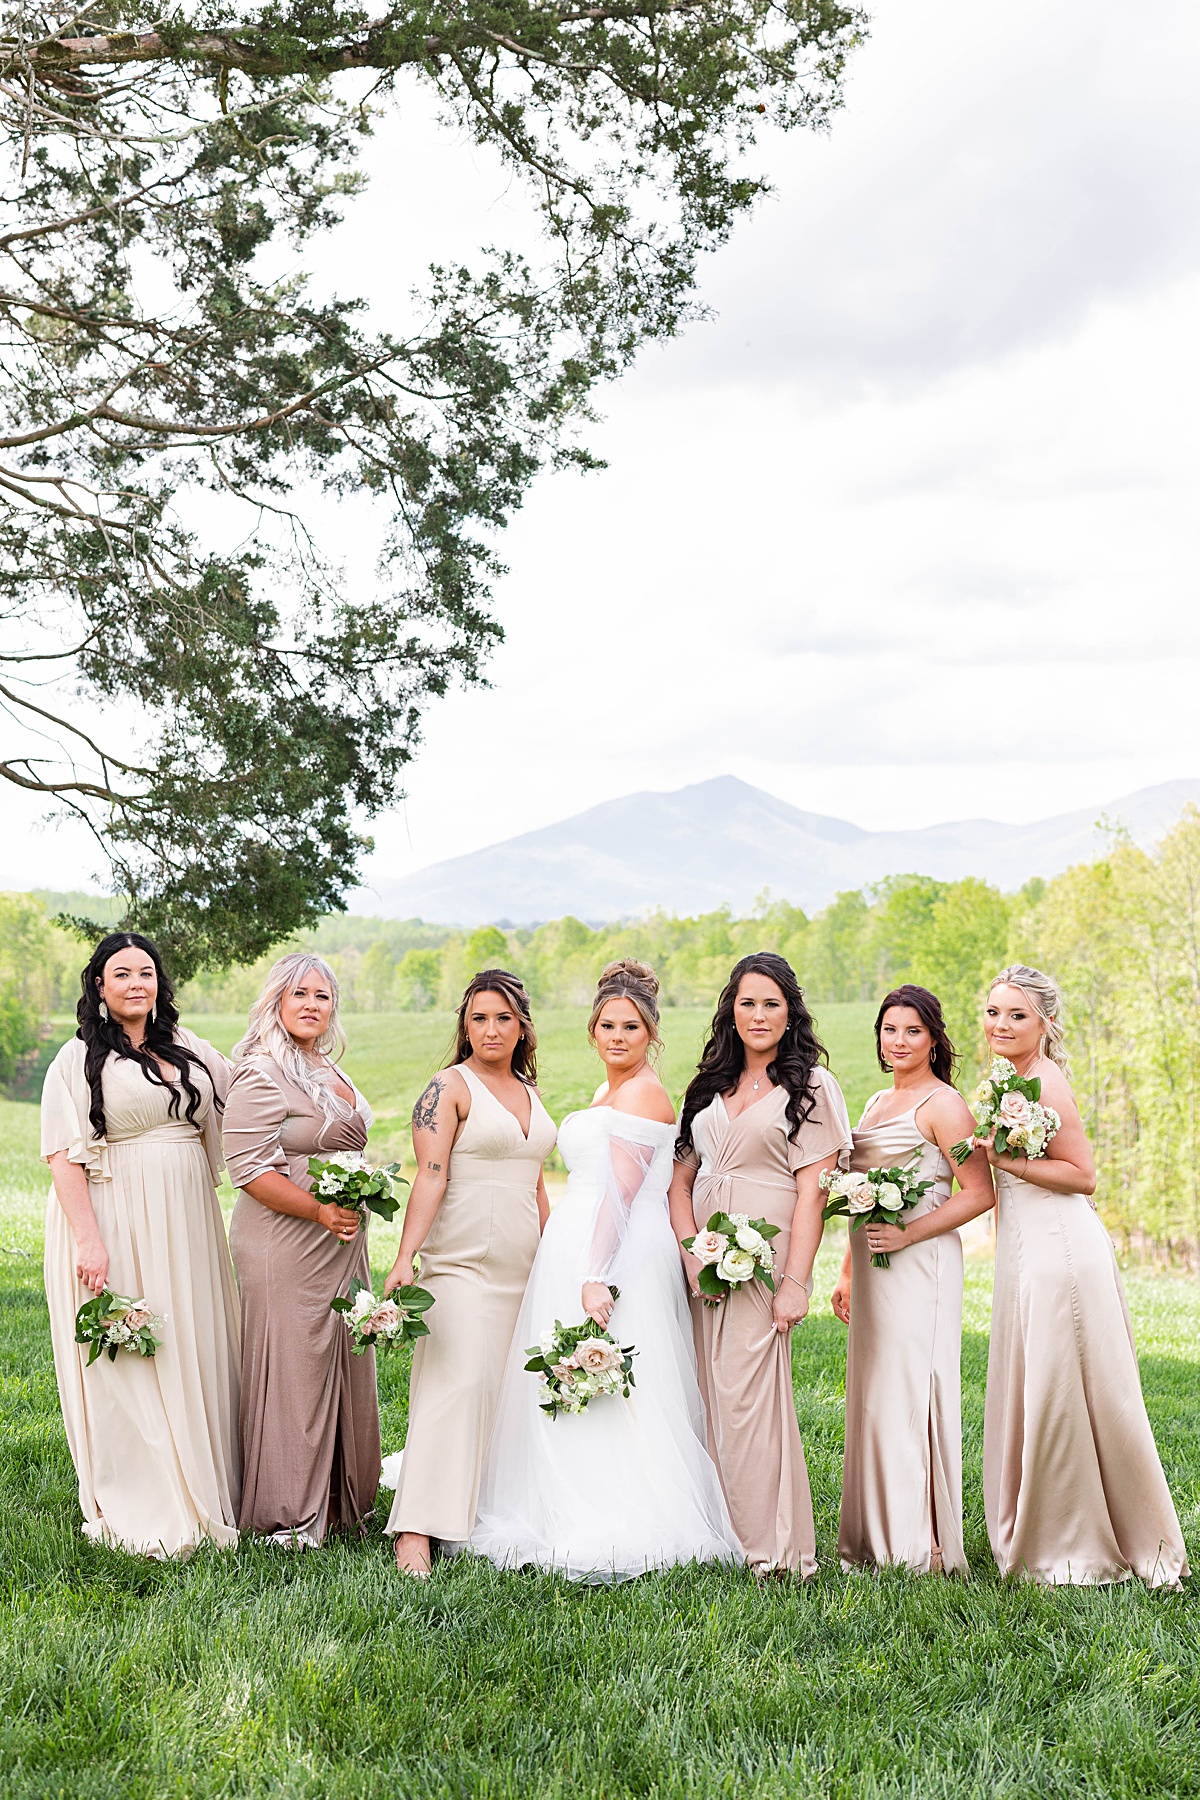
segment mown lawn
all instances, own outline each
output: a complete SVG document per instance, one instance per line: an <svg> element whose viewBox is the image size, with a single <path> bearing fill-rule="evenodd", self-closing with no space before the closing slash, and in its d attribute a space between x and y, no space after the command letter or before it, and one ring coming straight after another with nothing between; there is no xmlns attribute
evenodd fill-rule
<svg viewBox="0 0 1200 1800"><path fill-rule="evenodd" d="M33 1107L0 1105L0 1595L0 1765L7 1797L316 1796L546 1800L560 1796L913 1796L1200 1795L1200 1595L1150 1596L1139 1587L1045 1593L996 1580L982 1517L979 1462L991 1264L970 1257L964 1356L966 1530L972 1582L840 1576L835 1558L846 1335L826 1307L837 1251L822 1252L815 1317L796 1335L796 1396L812 1477L823 1572L809 1587L755 1585L739 1575L686 1569L610 1591L575 1589L551 1577L502 1575L467 1562L439 1566L425 1587L399 1582L382 1536L386 1495L368 1541L300 1555L252 1546L168 1568L132 1560L84 1542L57 1406L40 1275L41 1194ZM1200 1283L1132 1275L1128 1281L1149 1405L1193 1558L1200 1558ZM436 1059L437 1019L420 1045L409 1017L353 1027L354 1069L369 1095L402 1111ZM561 1058L547 1020L546 1090L555 1116L585 1098L591 1078L572 1016L563 1018ZM385 1450L404 1441L406 1364L381 1362ZM870 1081L860 1018L833 1057L854 1101ZM391 1258L391 1234L379 1233L372 1258L381 1272Z"/></svg>

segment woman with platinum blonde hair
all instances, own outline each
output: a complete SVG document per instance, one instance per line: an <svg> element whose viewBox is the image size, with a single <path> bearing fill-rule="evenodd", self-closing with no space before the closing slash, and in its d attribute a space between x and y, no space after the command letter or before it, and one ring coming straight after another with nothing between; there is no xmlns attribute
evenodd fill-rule
<svg viewBox="0 0 1200 1800"><path fill-rule="evenodd" d="M363 1150L372 1118L369 1104L333 1061L345 1044L337 1014L338 984L330 965L311 953L297 951L278 960L250 1014L247 1033L233 1051L235 1066L223 1120L224 1151L231 1181L239 1188L229 1239L242 1298L243 1341L241 1418L244 1471L240 1526L291 1546L319 1546L330 1529L359 1530L375 1504L381 1456L374 1350L352 1358L349 1336L330 1302L348 1294L354 1276L370 1285L365 1225L358 1212L316 1199L308 1169L308 1157Z"/></svg>
<svg viewBox="0 0 1200 1800"><path fill-rule="evenodd" d="M991 1054L1008 1059L1020 1076L1041 1079L1041 1102L1057 1111L1062 1123L1041 1157L995 1151L993 1131L972 1141L986 1150L997 1176L997 1248L984 1430L984 1512L999 1571L1045 1584L1091 1585L1139 1577L1151 1587L1176 1588L1189 1572L1184 1543L1144 1404L1131 1324L1111 1243L1091 1200L1097 1185L1092 1153L1067 1076L1060 990L1049 975L1015 964L996 975L988 994L983 1028Z"/></svg>

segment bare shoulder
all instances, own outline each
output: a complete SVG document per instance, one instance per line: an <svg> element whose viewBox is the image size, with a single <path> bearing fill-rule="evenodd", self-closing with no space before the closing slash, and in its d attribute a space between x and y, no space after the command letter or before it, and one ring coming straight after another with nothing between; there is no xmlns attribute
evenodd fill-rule
<svg viewBox="0 0 1200 1800"><path fill-rule="evenodd" d="M470 1090L465 1080L455 1067L439 1071L433 1075L414 1105L412 1116L413 1130L437 1131L439 1117L445 1118L447 1109L452 1110L456 1117L465 1118L470 1109Z"/></svg>
<svg viewBox="0 0 1200 1800"><path fill-rule="evenodd" d="M973 1128L974 1119L966 1102L957 1089L945 1082L918 1105L918 1111L926 1130L941 1125L955 1128L964 1123Z"/></svg>
<svg viewBox="0 0 1200 1800"><path fill-rule="evenodd" d="M1041 1099L1063 1115L1065 1108L1068 1113L1078 1113L1078 1106L1073 1091L1065 1074L1058 1066L1044 1058L1037 1071L1041 1079Z"/></svg>
<svg viewBox="0 0 1200 1800"><path fill-rule="evenodd" d="M675 1124L675 1111L665 1087L656 1076L649 1074L624 1083L611 1103L613 1111L644 1118L670 1125Z"/></svg>
<svg viewBox="0 0 1200 1800"><path fill-rule="evenodd" d="M609 1088L609 1083L605 1080L599 1084L594 1091L591 1104L594 1105L600 1102L608 1094Z"/></svg>

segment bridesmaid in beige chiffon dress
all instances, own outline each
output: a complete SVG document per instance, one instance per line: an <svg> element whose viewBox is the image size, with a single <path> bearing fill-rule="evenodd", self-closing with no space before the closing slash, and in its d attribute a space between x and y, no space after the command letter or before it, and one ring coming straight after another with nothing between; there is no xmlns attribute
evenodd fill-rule
<svg viewBox="0 0 1200 1800"><path fill-rule="evenodd" d="M133 934L115 934L101 943L84 973L79 1035L61 1048L46 1075L42 1103L42 1151L54 1180L46 1217L45 1280L57 1381L87 1537L152 1558L186 1554L204 1540L222 1547L235 1543L240 1474L237 1430L239 1326L237 1297L216 1190L221 1164L216 1108L226 1087L227 1064L212 1046L178 1026L172 991L152 944ZM89 1347L75 1343L75 1317L80 1305L105 1289L141 1300L163 1320L154 1358L123 1353L88 1364Z"/></svg>
<svg viewBox="0 0 1200 1800"><path fill-rule="evenodd" d="M700 1066L685 1096L671 1190L671 1218L680 1245L719 1209L774 1223L774 1292L753 1279L709 1307L698 1301L696 1260L683 1252L693 1298L699 1380L707 1414L710 1452L716 1462L735 1532L755 1574L815 1574L817 1565L811 1494L792 1392L791 1329L807 1315L815 1255L822 1235L821 1173L849 1157L852 1137L839 1085L817 1060L823 1054L793 971L783 958L763 951L740 960L720 998Z"/></svg>
<svg viewBox="0 0 1200 1800"><path fill-rule="evenodd" d="M274 965L239 1046L222 1125L230 1179L240 1189L229 1233L243 1304L242 1429L244 1473L240 1526L290 1548L319 1547L330 1530L361 1530L375 1503L381 1460L374 1349L353 1357L343 1319L329 1308L333 1297L348 1295L353 1277L370 1284L366 1226L356 1211L317 1201L307 1166L309 1157L363 1151L372 1115L366 1100L329 1059L344 1042L337 1019L337 982L327 964L307 953L293 953Z"/></svg>
<svg viewBox="0 0 1200 1800"><path fill-rule="evenodd" d="M984 1436L984 1496L989 1535L1000 1572L1047 1584L1088 1585L1139 1577L1151 1588L1176 1588L1189 1572L1186 1550L1145 1408L1128 1310L1111 1243L1089 1199L1096 1186L1091 1153L1066 1075L1060 996L1056 983L1039 971L1018 964L1001 972L989 991L984 1028L991 1051L1042 1082L1042 1099L1059 1113L1063 1124L1041 1159L999 1153L983 1138L998 1176L998 1231Z"/></svg>
<svg viewBox="0 0 1200 1800"><path fill-rule="evenodd" d="M898 1225L869 1225L852 1230L833 1309L849 1323L846 1387L844 1468L838 1549L844 1570L898 1564L914 1572L968 1573L963 1543L961 1485L961 1349L963 1258L957 1227L994 1206L995 1195L986 1156L978 1150L957 1172L962 1191L951 1199L954 1168L948 1152L975 1129L972 1114L951 1084L954 1058L938 1000L928 990L908 983L885 996L875 1022L877 1057L882 1070L893 1072L893 1087L873 1096L854 1135L853 1170L902 1166L934 1184ZM874 1268L872 1255L887 1253L891 1266Z"/></svg>
<svg viewBox="0 0 1200 1800"><path fill-rule="evenodd" d="M426 1318L431 1334L419 1340L412 1361L407 1434L387 1531L395 1535L397 1567L420 1578L429 1572L432 1542L454 1552L468 1541L475 1521L483 1464L513 1330L549 1208L541 1166L555 1145L556 1130L536 1091L536 1040L525 989L514 975L492 968L474 976L461 1001L454 1063L432 1079L413 1111L413 1135L418 1171L407 1206L399 1252L384 1291L418 1280L436 1299ZM414 1277L413 1259L420 1253L419 1276Z"/></svg>

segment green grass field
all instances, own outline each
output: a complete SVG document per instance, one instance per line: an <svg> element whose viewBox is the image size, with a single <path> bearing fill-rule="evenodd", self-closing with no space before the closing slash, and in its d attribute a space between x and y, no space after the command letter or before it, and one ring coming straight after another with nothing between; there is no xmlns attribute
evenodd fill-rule
<svg viewBox="0 0 1200 1800"><path fill-rule="evenodd" d="M622 1800L622 1796L935 1797L1200 1795L1200 1595L1150 1596L1140 1588L1042 1592L996 1580L981 1513L980 1445L991 1269L985 1258L968 1257L964 1384L966 1534L972 1581L841 1576L835 1558L846 1334L827 1309L837 1249L821 1252L817 1312L795 1336L795 1393L814 1491L822 1572L812 1585L759 1588L739 1574L684 1569L612 1590L575 1589L552 1577L500 1574L466 1561L440 1566L424 1587L399 1582L382 1536L386 1495L368 1541L297 1555L252 1545L162 1568L85 1543L57 1404L39 1267L45 1179L36 1162L36 1109L0 1103L0 1571L0 1763L7 1800L251 1796ZM1194 1562L1200 1557L1200 1283L1163 1277L1128 1277L1148 1404ZM349 1064L399 1147L401 1122L445 1039L444 1018L353 1019ZM555 1116L586 1100L594 1081L574 1014L543 1019L544 1091ZM873 1084L862 1008L840 1008L822 1022L853 1109ZM403 1443L407 1361L380 1361L385 1450ZM669 1015L667 1082L677 1089L702 1022L698 1015ZM241 1021L196 1020L223 1047ZM382 1273L394 1239L378 1233L372 1259Z"/></svg>

